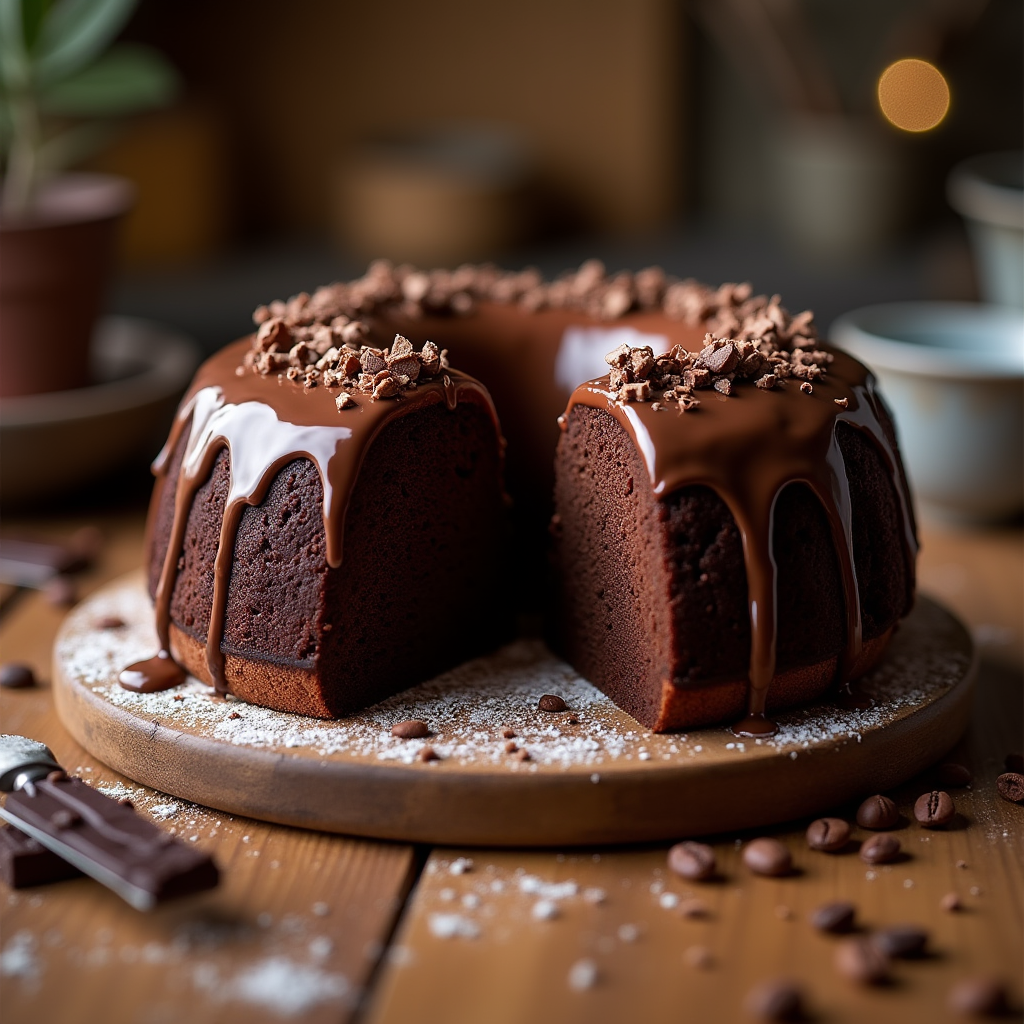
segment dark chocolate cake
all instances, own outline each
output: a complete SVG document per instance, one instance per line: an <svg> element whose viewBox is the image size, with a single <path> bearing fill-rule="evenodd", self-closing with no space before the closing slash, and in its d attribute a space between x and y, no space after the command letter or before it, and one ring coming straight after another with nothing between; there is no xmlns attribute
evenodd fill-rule
<svg viewBox="0 0 1024 1024"><path fill-rule="evenodd" d="M817 343L810 313L789 317L776 297L754 296L749 285L708 286L668 277L657 268L610 276L596 260L550 283L531 270L507 274L487 265L426 272L379 261L356 281L332 285L256 310L257 334L212 358L196 377L162 457L150 520L149 581L165 655L124 674L125 686L172 685L181 672L166 652L201 679L260 704L327 717L363 706L489 647L505 632L510 595L537 607L556 467L557 514L552 522L561 589L559 645L575 667L649 728L665 730L755 715L815 697L837 678L852 679L877 659L913 594L914 530L891 424L865 368ZM503 562L502 443L488 390L448 366L442 346L452 346L461 366L487 383L508 437L508 489L513 498L515 559ZM611 374L580 387L610 352Z"/></svg>

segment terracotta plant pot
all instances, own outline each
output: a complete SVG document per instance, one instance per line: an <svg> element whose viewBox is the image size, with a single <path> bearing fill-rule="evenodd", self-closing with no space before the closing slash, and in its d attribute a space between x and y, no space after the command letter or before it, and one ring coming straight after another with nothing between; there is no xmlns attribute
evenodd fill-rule
<svg viewBox="0 0 1024 1024"><path fill-rule="evenodd" d="M133 204L133 187L125 180L104 175L68 174L52 180L41 189L29 213L21 216L5 216L0 222L0 398L79 388L90 384L90 342L112 268L118 222Z"/></svg>

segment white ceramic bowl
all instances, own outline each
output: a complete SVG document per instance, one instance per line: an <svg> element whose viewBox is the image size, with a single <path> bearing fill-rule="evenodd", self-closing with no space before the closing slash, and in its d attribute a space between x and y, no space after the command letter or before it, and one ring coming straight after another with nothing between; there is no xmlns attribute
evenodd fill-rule
<svg viewBox="0 0 1024 1024"><path fill-rule="evenodd" d="M865 307L843 315L831 326L830 339L874 369L895 419L903 458L913 490L925 514L941 519L980 524L1000 521L1018 514L1024 506L1024 317L1019 310L1001 306L944 302L902 302Z"/></svg>

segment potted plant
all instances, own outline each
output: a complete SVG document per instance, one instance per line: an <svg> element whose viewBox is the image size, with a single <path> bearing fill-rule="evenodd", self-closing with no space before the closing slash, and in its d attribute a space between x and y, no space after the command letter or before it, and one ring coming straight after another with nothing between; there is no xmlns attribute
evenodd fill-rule
<svg viewBox="0 0 1024 1024"><path fill-rule="evenodd" d="M150 48L129 44L110 45L130 17L138 0L0 0L0 152L4 166L0 199L0 397L64 390L89 384L89 343L112 264L117 223L132 204L132 187L127 181L109 176L68 173L65 169L95 152L112 134L115 118L168 103L177 89L177 76L164 58Z"/></svg>

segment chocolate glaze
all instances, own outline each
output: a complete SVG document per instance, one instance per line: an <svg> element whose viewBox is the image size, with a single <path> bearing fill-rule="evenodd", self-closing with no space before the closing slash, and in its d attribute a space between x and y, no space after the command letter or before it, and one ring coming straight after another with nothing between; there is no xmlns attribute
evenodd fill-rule
<svg viewBox="0 0 1024 1024"><path fill-rule="evenodd" d="M162 654L124 670L155 680L171 678L163 666L170 647L170 604L190 509L196 493L209 476L222 447L230 453L230 483L215 562L213 604L206 645L206 661L217 691L227 692L221 646L236 532L245 506L260 504L280 469L298 457L306 457L317 467L322 483L327 562L333 569L341 566L345 511L363 461L375 438L389 422L412 411L442 402L451 410L461 401L476 401L490 411L497 428L497 415L486 389L472 378L451 368L439 379L423 380L397 397L373 402L368 395L355 395L355 405L340 412L335 403L339 388L306 388L281 376L262 376L241 369L242 360L251 343L249 337L226 347L203 364L181 404L169 438L153 466L158 479L156 501L166 481L170 458L184 430L189 432L177 483L173 525L156 592L156 626Z"/></svg>
<svg viewBox="0 0 1024 1024"><path fill-rule="evenodd" d="M741 387L729 398L710 391L700 391L701 407L682 414L671 407L656 412L650 403L617 403L606 376L578 386L569 399L566 417L577 404L603 410L613 416L629 434L646 464L655 496L661 497L687 485L700 484L714 489L731 510L741 535L747 579L751 634L749 715L733 729L740 735L763 736L775 730L765 716L766 698L776 667L776 567L772 550L773 515L778 496L789 483L804 482L819 499L828 518L840 566L846 611L846 648L839 667L842 678L863 647L860 596L854 567L852 520L849 482L835 427L843 421L867 436L881 453L894 479L902 514L905 557L910 565L916 554L916 541L908 498L896 455L882 425L874 378L864 366L839 350L825 377L815 383L813 395L803 394L793 380L774 390ZM847 408L835 403L846 398Z"/></svg>
<svg viewBox="0 0 1024 1024"><path fill-rule="evenodd" d="M180 685L185 681L185 673L174 661L166 649L161 649L157 655L132 664L120 672L118 680L121 687L135 692L148 693L170 689Z"/></svg>

